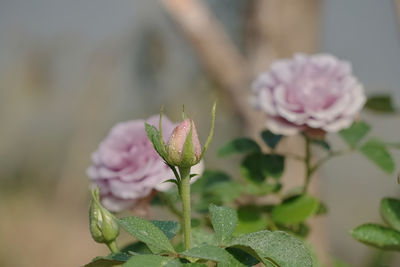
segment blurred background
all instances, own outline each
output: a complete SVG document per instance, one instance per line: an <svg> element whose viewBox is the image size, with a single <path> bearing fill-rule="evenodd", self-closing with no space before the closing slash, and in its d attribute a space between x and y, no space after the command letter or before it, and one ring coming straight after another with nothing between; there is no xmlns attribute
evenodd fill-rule
<svg viewBox="0 0 400 267"><path fill-rule="evenodd" d="M236 165L214 156L218 146L229 139L243 135L253 135L263 128L263 117L251 110L246 100L251 80L277 58L291 57L295 52L327 52L352 62L355 74L365 86L368 94L389 93L397 99L400 93L400 10L397 1L353 0L320 1L316 0L171 0L151 1L129 0L69 0L0 0L0 246L0 266L80 266L90 261L94 256L107 253L106 247L93 242L88 231L88 179L84 171L90 164L90 155L115 123L131 119L146 118L158 112L161 105L165 105L166 115L177 121L183 102L197 122L200 136L204 139L209 128L209 111L215 98L219 100L215 140L206 160L207 168L221 168L237 174ZM329 207L329 214L319 222L314 235L315 243L331 255L355 266L369 266L377 251L354 241L347 232L365 221L380 222L378 211L379 201L383 196L400 196L395 176L386 175L357 154L331 160L321 171L314 188ZM365 112L361 116L374 126L373 134L394 142L399 141L400 119L398 115L380 116ZM283 149L302 149L297 138L289 138L283 145ZM390 266L400 264L397 258L390 256ZM333 136L329 139L339 146L343 144ZM291 164L291 174L302 167ZM290 176L286 179L303 179Z"/></svg>

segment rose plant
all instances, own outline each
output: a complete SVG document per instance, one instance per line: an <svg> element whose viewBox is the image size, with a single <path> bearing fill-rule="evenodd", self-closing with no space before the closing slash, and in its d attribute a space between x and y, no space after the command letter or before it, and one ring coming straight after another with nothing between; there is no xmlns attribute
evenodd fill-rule
<svg viewBox="0 0 400 267"><path fill-rule="evenodd" d="M153 148L152 144L148 138L144 126L145 122L151 125L158 125L158 115L155 115L146 120L136 120L120 123L114 126L108 135L100 144L98 148L92 155L92 160L93 164L88 168L87 173L95 187L99 187L102 205L112 212L119 212L134 207L139 202L145 200L150 201L154 191L165 192L171 188L171 184L163 182L174 177L173 173ZM175 126L168 118L164 117L162 124L164 130L163 139L167 141ZM195 173L201 174L204 167L202 161L198 165L194 166Z"/></svg>
<svg viewBox="0 0 400 267"><path fill-rule="evenodd" d="M260 133L262 144L250 137L239 137L222 145L218 152L219 157L241 154L243 158L240 163L238 177L233 178L222 170L207 170L202 173L202 159L212 139L215 119L215 104L212 113L211 131L202 149L194 121L183 112L183 121L176 125L160 114L158 125L154 116L147 120L140 120L117 124L92 156L93 164L88 170L88 175L97 189L93 189L90 213L90 228L94 241L108 245L112 253L107 256L95 258L88 266L253 266L258 264L268 266L318 266L318 259L314 256L305 240L310 230L307 223L310 218L327 212L327 206L309 192L309 184L316 171L331 158L348 153L359 152L385 172L392 173L396 166L388 148L400 147L369 135L371 127L359 114L365 103L367 108L380 111L394 110L389 100L385 95L366 99L363 87L352 74L350 63L338 59L330 55L297 55L292 59L278 61L273 63L270 70L260 75L253 84L252 105L266 114L266 129ZM351 233L355 238L378 247L397 249L400 239L397 227L400 221L400 204L391 199L382 209L385 220L393 229L384 229L385 234L375 234L377 227L357 228ZM114 212L135 208L144 200L146 204L161 205L169 209L178 221L150 221L138 216L118 218L104 209ZM284 192L281 178L284 174L287 157L304 162L304 184L299 188L289 188ZM304 138L304 151L293 154L281 151L280 142L294 133ZM119 249L117 240L120 227L137 240ZM329 141L330 134L338 134L344 142L343 148L335 149ZM317 147L324 152L317 157L314 152ZM382 245L382 236L391 239Z"/></svg>

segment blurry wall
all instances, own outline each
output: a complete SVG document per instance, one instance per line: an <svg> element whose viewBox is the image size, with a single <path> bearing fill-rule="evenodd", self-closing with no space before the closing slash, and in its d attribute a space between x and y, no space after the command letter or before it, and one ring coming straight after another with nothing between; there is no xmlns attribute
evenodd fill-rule
<svg viewBox="0 0 400 267"><path fill-rule="evenodd" d="M322 31L321 50L334 54L341 58L351 61L356 75L365 86L366 92L370 94L383 93L391 93L398 104L400 89L400 39L399 18L395 6L395 1L351 0L337 0L335 1L324 1L322 12ZM396 174L388 176L371 164L360 155L351 155L338 158L333 160L324 167L321 176L322 193L329 205L328 224L330 243L335 255L357 266L366 266L377 250L369 248L357 242L348 234L349 230L364 222L382 222L379 213L379 207L380 199L384 196L400 197L400 188L396 180ZM399 115L389 116L381 116L364 112L361 117L374 126L371 135L379 136L385 140L399 142L400 120ZM400 159L398 151L393 151L397 165ZM333 139L336 145L343 145L339 140ZM396 266L400 264L398 260L389 266Z"/></svg>

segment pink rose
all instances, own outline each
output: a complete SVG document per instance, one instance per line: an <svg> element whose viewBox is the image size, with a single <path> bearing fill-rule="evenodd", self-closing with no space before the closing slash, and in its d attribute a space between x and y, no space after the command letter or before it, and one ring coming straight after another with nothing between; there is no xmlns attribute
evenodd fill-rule
<svg viewBox="0 0 400 267"><path fill-rule="evenodd" d="M168 190L173 184L163 182L169 179L174 179L174 174L157 153L153 147L146 134L144 124L145 120L134 120L126 122L119 123L113 127L108 135L100 144L98 148L92 155L92 166L88 168L87 173L94 185L97 185L100 189L101 202L109 211L118 212L127 209L131 207L144 198L149 197L153 190L164 191ZM170 120L164 116L162 121L163 133L163 139L167 141L175 126ZM157 127L159 115L156 115L149 118L146 122ZM201 174L203 168L202 161L194 167L192 173Z"/></svg>
<svg viewBox="0 0 400 267"><path fill-rule="evenodd" d="M308 55L298 54L289 60L280 60L273 63L269 71L261 74L253 84L253 94L252 101L255 107L262 110L268 115L267 127L276 134L292 135L310 129L318 129L328 132L336 132L350 126L366 101L363 87L352 74L352 68L349 62L339 60L334 56L326 54Z"/></svg>

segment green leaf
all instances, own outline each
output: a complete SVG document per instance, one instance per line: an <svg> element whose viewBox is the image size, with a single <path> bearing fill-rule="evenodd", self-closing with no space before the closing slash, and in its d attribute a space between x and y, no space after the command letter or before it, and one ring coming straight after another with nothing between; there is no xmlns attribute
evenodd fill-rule
<svg viewBox="0 0 400 267"><path fill-rule="evenodd" d="M152 252L151 252L146 244L140 241L138 241L128 244L121 249L121 253L122 252L128 253L131 252L139 254L152 254Z"/></svg>
<svg viewBox="0 0 400 267"><path fill-rule="evenodd" d="M191 232L192 234L192 245L193 247L197 247L207 245L218 245L214 237L213 233L210 232L210 231L200 228L193 228Z"/></svg>
<svg viewBox="0 0 400 267"><path fill-rule="evenodd" d="M264 166L268 176L270 176L274 178L279 178L282 176L284 169L284 163L285 161L283 156L274 154L266 154L265 156L264 154L266 164Z"/></svg>
<svg viewBox="0 0 400 267"><path fill-rule="evenodd" d="M304 223L298 223L300 224L284 225L279 225L279 229L295 236L299 237L303 239L307 237L310 231L310 229L308 225Z"/></svg>
<svg viewBox="0 0 400 267"><path fill-rule="evenodd" d="M393 228L398 231L400 231L400 201L399 199L389 198L382 198L380 206L380 210L382 217L387 224Z"/></svg>
<svg viewBox="0 0 400 267"><path fill-rule="evenodd" d="M131 257L131 255L124 253L113 253L109 255L104 257L97 257L93 259L90 263L85 265L85 267L110 267L123 264L125 262Z"/></svg>
<svg viewBox="0 0 400 267"><path fill-rule="evenodd" d="M280 141L283 137L283 135L279 135L275 134L268 130L264 130L261 134L261 136L264 142L273 150Z"/></svg>
<svg viewBox="0 0 400 267"><path fill-rule="evenodd" d="M262 260L264 264L269 264L273 266L290 267L296 266L309 267L313 267L313 261L310 252L302 241L284 232L280 231L271 232L266 230L240 236L236 238L231 242L231 246L242 248L250 247L258 255L253 255L249 249L245 251Z"/></svg>
<svg viewBox="0 0 400 267"><path fill-rule="evenodd" d="M219 243L222 244L226 241L229 241L237 225L238 217L236 211L231 208L227 207L221 207L211 204L209 208L211 217L211 223L212 221L213 228L216 233L216 238Z"/></svg>
<svg viewBox="0 0 400 267"><path fill-rule="evenodd" d="M161 137L160 133L157 129L157 128L147 123L145 123L145 130L147 135L153 146L159 155L166 161L167 161L167 155L165 146L161 143Z"/></svg>
<svg viewBox="0 0 400 267"><path fill-rule="evenodd" d="M367 101L365 107L370 110L378 112L391 113L392 113L396 111L393 105L391 96L389 95L377 95L373 96L369 96Z"/></svg>
<svg viewBox="0 0 400 267"><path fill-rule="evenodd" d="M235 230L235 234L237 235L241 234L245 234L262 230L266 229L268 225L267 219L263 212L256 206L252 206L251 205L247 206L241 206L238 210L238 224Z"/></svg>
<svg viewBox="0 0 400 267"><path fill-rule="evenodd" d="M321 202L320 201L319 206L315 214L318 215L323 215L327 213L328 212L328 208L325 203Z"/></svg>
<svg viewBox="0 0 400 267"><path fill-rule="evenodd" d="M193 193L200 193L218 183L223 182L231 181L232 180L229 175L224 172L221 171L205 170L201 177L194 182L191 187L192 194Z"/></svg>
<svg viewBox="0 0 400 267"><path fill-rule="evenodd" d="M361 242L381 249L390 250L400 250L400 232L380 225L374 224L364 224L357 227L351 231L351 235L356 239Z"/></svg>
<svg viewBox="0 0 400 267"><path fill-rule="evenodd" d="M194 183L191 188L193 193L200 193L199 199L195 202L194 207L198 212L208 212L208 208L211 203L218 205L222 205L230 202L241 194L243 188L237 181L233 181L228 175L222 172L214 171L206 171L201 178Z"/></svg>
<svg viewBox="0 0 400 267"><path fill-rule="evenodd" d="M254 195L265 196L271 193L275 193L279 192L282 188L282 184L279 182L270 182L272 183L267 182L267 183L258 184L248 183L245 188L243 188L247 194Z"/></svg>
<svg viewBox="0 0 400 267"><path fill-rule="evenodd" d="M371 139L365 143L360 149L360 150L364 155L378 166L384 171L388 173L392 173L394 170L395 166L392 157L385 146L382 142L376 139Z"/></svg>
<svg viewBox="0 0 400 267"><path fill-rule="evenodd" d="M180 225L178 222L172 221L166 221L152 220L151 222L157 227L170 239L174 237L179 231L180 229Z"/></svg>
<svg viewBox="0 0 400 267"><path fill-rule="evenodd" d="M334 258L332 259L333 263L332 262L333 266L334 267L351 267L351 265L347 263L340 259Z"/></svg>
<svg viewBox="0 0 400 267"><path fill-rule="evenodd" d="M296 197L289 199L291 200L286 201L279 205L274 207L271 214L271 217L274 222L281 224L296 224L304 221L311 216L315 214L318 210L320 205L318 200L310 195L303 195Z"/></svg>
<svg viewBox="0 0 400 267"><path fill-rule="evenodd" d="M272 154L253 153L247 156L242 162L240 167L240 171L241 175L253 183L260 184L264 182L267 176L270 176L274 178L279 178L282 176L284 168L284 157L280 155Z"/></svg>
<svg viewBox="0 0 400 267"><path fill-rule="evenodd" d="M330 145L326 140L314 139L310 139L311 143L316 145L328 151L332 150L331 149Z"/></svg>
<svg viewBox="0 0 400 267"><path fill-rule="evenodd" d="M177 259L172 259L170 258L157 255L139 255L131 257L124 265L123 263L123 267L142 267L146 266L157 267L176 267L181 266L181 265Z"/></svg>
<svg viewBox="0 0 400 267"><path fill-rule="evenodd" d="M140 217L133 216L131 217L127 217L119 219L119 223L126 231L139 240L147 244L147 245L152 252L156 254L165 251L174 252L174 249L169 241L167 236L156 226L152 223Z"/></svg>
<svg viewBox="0 0 400 267"><path fill-rule="evenodd" d="M261 149L257 143L253 140L249 138L243 137L242 138L238 138L231 141L227 143L220 148L217 155L221 157L237 153L246 153L257 152L261 152Z"/></svg>
<svg viewBox="0 0 400 267"><path fill-rule="evenodd" d="M175 184L178 186L178 181L175 179L169 179L167 180L166 180L162 183L167 183L167 182Z"/></svg>
<svg viewBox="0 0 400 267"><path fill-rule="evenodd" d="M340 131L339 134L348 144L351 147L355 147L370 130L371 127L366 123L361 121L362 122L355 122L348 128Z"/></svg>
<svg viewBox="0 0 400 267"><path fill-rule="evenodd" d="M226 182L215 184L211 187L208 188L204 195L204 197L212 196L210 197L211 201L213 196L218 199L221 203L222 206L222 204L231 202L239 196L242 190L242 188L240 184L236 181L232 181L230 182ZM217 203L212 203L215 204Z"/></svg>
<svg viewBox="0 0 400 267"><path fill-rule="evenodd" d="M219 262L218 267L242 267L253 266L259 263L259 261L248 253L238 248L233 247L229 247L225 250L231 255L231 259L230 259L228 264L224 263L220 263Z"/></svg>
<svg viewBox="0 0 400 267"><path fill-rule="evenodd" d="M230 257L229 253L222 248L221 248L217 246L208 245L204 245L199 247L195 247L187 251L180 253L183 255L189 257L197 258L202 259L209 260L217 262L228 262Z"/></svg>

